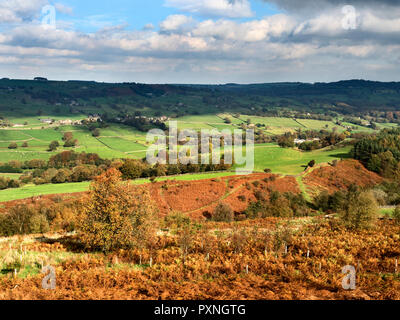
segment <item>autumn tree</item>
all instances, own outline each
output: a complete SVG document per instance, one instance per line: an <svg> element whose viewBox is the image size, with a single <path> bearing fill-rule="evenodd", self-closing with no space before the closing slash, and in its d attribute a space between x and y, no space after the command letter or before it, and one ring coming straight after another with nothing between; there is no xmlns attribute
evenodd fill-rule
<svg viewBox="0 0 400 320"><path fill-rule="evenodd" d="M53 151L57 150L57 149L60 145L58 141L52 141L49 145L48 151Z"/></svg>
<svg viewBox="0 0 400 320"><path fill-rule="evenodd" d="M79 220L78 227L81 239L88 249L100 250L104 252L108 252L122 248L129 248L143 246L143 243L153 235L155 230L155 208L151 200L148 190L144 187L134 187L122 182L121 177L121 173L113 167L100 176L96 177L92 183L88 195L83 201L81 216Z"/></svg>
<svg viewBox="0 0 400 320"><path fill-rule="evenodd" d="M95 137L99 137L101 133L99 128L95 128L92 132L92 136Z"/></svg>
<svg viewBox="0 0 400 320"><path fill-rule="evenodd" d="M62 139L64 141L72 140L73 138L73 133L71 132L65 132Z"/></svg>
<svg viewBox="0 0 400 320"><path fill-rule="evenodd" d="M339 216L342 223L349 229L360 229L367 228L371 227L373 223L376 219L378 214L379 208L376 199L371 191L367 191L361 192L357 190L350 190L348 193L343 205L339 212Z"/></svg>

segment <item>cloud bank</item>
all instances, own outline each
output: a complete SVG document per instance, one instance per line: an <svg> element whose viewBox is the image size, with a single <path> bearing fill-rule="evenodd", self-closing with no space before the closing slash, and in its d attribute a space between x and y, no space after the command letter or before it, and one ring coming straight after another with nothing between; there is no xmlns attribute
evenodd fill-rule
<svg viewBox="0 0 400 320"><path fill-rule="evenodd" d="M139 30L130 30L124 26L116 26L99 30L95 33L83 33L77 30L43 26L38 20L41 8L47 1L34 0L28 1L11 0L0 4L0 23L9 27L0 33L0 66L3 76L18 78L30 78L41 75L54 79L91 79L101 81L130 81L160 83L217 83L236 82L241 83L283 81L331 81L354 78L365 78L384 81L399 80L400 42L400 6L393 1L380 1L384 8L375 1L353 1L357 10L355 29L343 28L344 15L339 1L325 0L327 7L303 14L296 10L298 1L270 0L287 12L256 19L239 20L228 17L242 6L251 14L250 1L213 1L214 7L207 1L190 1L168 0L165 4L179 7L182 13L168 16L157 26L149 24ZM302 2L305 7L314 8L317 2L309 0ZM229 6L230 13L219 14L220 7ZM206 20L199 18L199 14L207 15ZM390 10L384 10L385 6L390 6Z"/></svg>

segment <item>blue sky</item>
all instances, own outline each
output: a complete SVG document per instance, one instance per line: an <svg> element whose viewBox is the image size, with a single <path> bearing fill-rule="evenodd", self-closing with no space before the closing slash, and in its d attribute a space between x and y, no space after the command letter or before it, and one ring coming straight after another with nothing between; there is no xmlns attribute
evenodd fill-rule
<svg viewBox="0 0 400 320"><path fill-rule="evenodd" d="M153 24L157 28L162 21L169 15L185 13L184 11L167 5L164 0L150 0L146 1L140 0L116 0L112 1L102 0L92 1L70 0L64 0L62 1L53 1L53 3L61 3L69 7L73 10L73 14L64 14L61 12L57 12L58 18L72 23L77 30L84 32L95 32L103 27L107 27L121 25L126 25L126 29L132 29L139 30L149 24ZM258 19L278 13L280 10L274 5L258 0L250 0L251 6L254 16L247 18L235 18L236 21L249 21L254 19ZM218 16L213 16L201 14L190 14L200 21L211 18L218 18Z"/></svg>
<svg viewBox="0 0 400 320"><path fill-rule="evenodd" d="M400 5L398 0L348 0L351 6L344 6L343 0L125 0L0 0L0 77L27 79L42 76L56 80L91 80L111 82L178 83L249 83L294 81L313 82L326 82L350 79L363 79L387 81L400 81ZM51 5L57 10L56 25L42 23L41 11Z"/></svg>

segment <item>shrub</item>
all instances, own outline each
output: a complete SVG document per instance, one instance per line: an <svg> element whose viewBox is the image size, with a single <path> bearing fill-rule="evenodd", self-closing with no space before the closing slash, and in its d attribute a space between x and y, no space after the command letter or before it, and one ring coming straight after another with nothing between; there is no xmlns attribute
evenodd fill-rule
<svg viewBox="0 0 400 320"><path fill-rule="evenodd" d="M27 148L29 146L27 142L22 142L24 143L20 146L23 148Z"/></svg>
<svg viewBox="0 0 400 320"><path fill-rule="evenodd" d="M386 205L387 196L386 192L381 189L373 189L372 191L376 200L380 206L382 206Z"/></svg>
<svg viewBox="0 0 400 320"><path fill-rule="evenodd" d="M14 142L12 143L8 146L8 149L17 149L18 147L18 145Z"/></svg>
<svg viewBox="0 0 400 320"><path fill-rule="evenodd" d="M45 216L41 214L36 214L32 216L30 220L30 233L36 234L37 233L44 233L49 231L49 224L47 220L46 216Z"/></svg>
<svg viewBox="0 0 400 320"><path fill-rule="evenodd" d="M95 137L99 137L101 133L99 128L97 128L92 131L92 136Z"/></svg>
<svg viewBox="0 0 400 320"><path fill-rule="evenodd" d="M57 149L60 145L58 141L52 141L49 145L48 151L53 151L57 150Z"/></svg>
<svg viewBox="0 0 400 320"><path fill-rule="evenodd" d="M71 132L68 132L64 133L62 140L65 141L67 141L73 139L73 133Z"/></svg>
<svg viewBox="0 0 400 320"><path fill-rule="evenodd" d="M17 168L10 165L10 164L7 164L0 166L0 172L3 173L23 173L23 170L21 168Z"/></svg>
<svg viewBox="0 0 400 320"><path fill-rule="evenodd" d="M395 221L395 223L399 225L400 223L400 206L396 206L396 207L393 213L393 217Z"/></svg>
<svg viewBox="0 0 400 320"><path fill-rule="evenodd" d="M308 167L312 168L313 167L316 165L316 161L314 160L312 160L308 163Z"/></svg>
<svg viewBox="0 0 400 320"><path fill-rule="evenodd" d="M42 185L47 183L47 181L42 178L34 178L33 181L34 184L37 185Z"/></svg>
<svg viewBox="0 0 400 320"><path fill-rule="evenodd" d="M339 212L339 216L341 221L347 229L362 229L371 227L373 223L376 219L379 209L378 205L371 191L365 192L354 191L350 191L347 196L346 200L343 207Z"/></svg>
<svg viewBox="0 0 400 320"><path fill-rule="evenodd" d="M91 185L88 195L83 199L82 204L81 215L78 224L78 228L81 240L88 249L100 250L104 252L109 252L123 248L130 248L143 245L154 233L155 223L153 217L155 210L147 189L143 187L133 187L126 183L122 183L121 174L117 169L112 168L94 180Z"/></svg>
<svg viewBox="0 0 400 320"><path fill-rule="evenodd" d="M7 178L1 177L0 178L0 190L3 190L8 188L9 180Z"/></svg>
<svg viewBox="0 0 400 320"><path fill-rule="evenodd" d="M21 185L19 181L17 180L15 180L11 179L8 184L8 188L19 188Z"/></svg>
<svg viewBox="0 0 400 320"><path fill-rule="evenodd" d="M129 159L124 162L124 163L119 169L122 174L123 179L136 179L141 177L145 168L145 166L143 162L136 160Z"/></svg>
<svg viewBox="0 0 400 320"><path fill-rule="evenodd" d="M77 146L78 142L78 140L74 139L76 140L72 139L67 140L64 144L64 147L67 148L69 148Z"/></svg>
<svg viewBox="0 0 400 320"><path fill-rule="evenodd" d="M10 209L9 213L0 216L0 235L5 236L21 235L35 233L43 233L49 231L49 225L46 217L38 212L31 206L21 204Z"/></svg>
<svg viewBox="0 0 400 320"><path fill-rule="evenodd" d="M255 192L254 195L257 200L262 201L266 200L267 195L266 193L259 190Z"/></svg>
<svg viewBox="0 0 400 320"><path fill-rule="evenodd" d="M251 184L253 184L253 186L257 188L258 186L259 188L260 182L259 181L255 181Z"/></svg>
<svg viewBox="0 0 400 320"><path fill-rule="evenodd" d="M234 219L234 214L232 209L229 205L224 203L220 203L215 209L212 218L212 220L218 222L232 222Z"/></svg>
<svg viewBox="0 0 400 320"><path fill-rule="evenodd" d="M174 213L172 213L166 216L163 221L162 226L166 228L179 229L183 228L190 225L192 223L191 222L190 218L186 215L182 213L178 212Z"/></svg>

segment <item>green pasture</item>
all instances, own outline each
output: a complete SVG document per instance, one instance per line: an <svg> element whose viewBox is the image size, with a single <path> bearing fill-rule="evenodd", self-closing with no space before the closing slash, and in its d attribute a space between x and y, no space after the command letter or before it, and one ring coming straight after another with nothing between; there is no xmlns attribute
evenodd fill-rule
<svg viewBox="0 0 400 320"><path fill-rule="evenodd" d="M314 160L318 163L325 163L330 162L336 159L347 158L351 147L346 147L333 150L328 149L324 149L307 152L286 148L282 148L273 144L263 144L261 145L255 145L254 150L255 171L262 171L267 168L273 170L271 172L286 175L296 175L300 174L305 170L305 166L311 161ZM249 149L248 152L251 152L253 149Z"/></svg>

